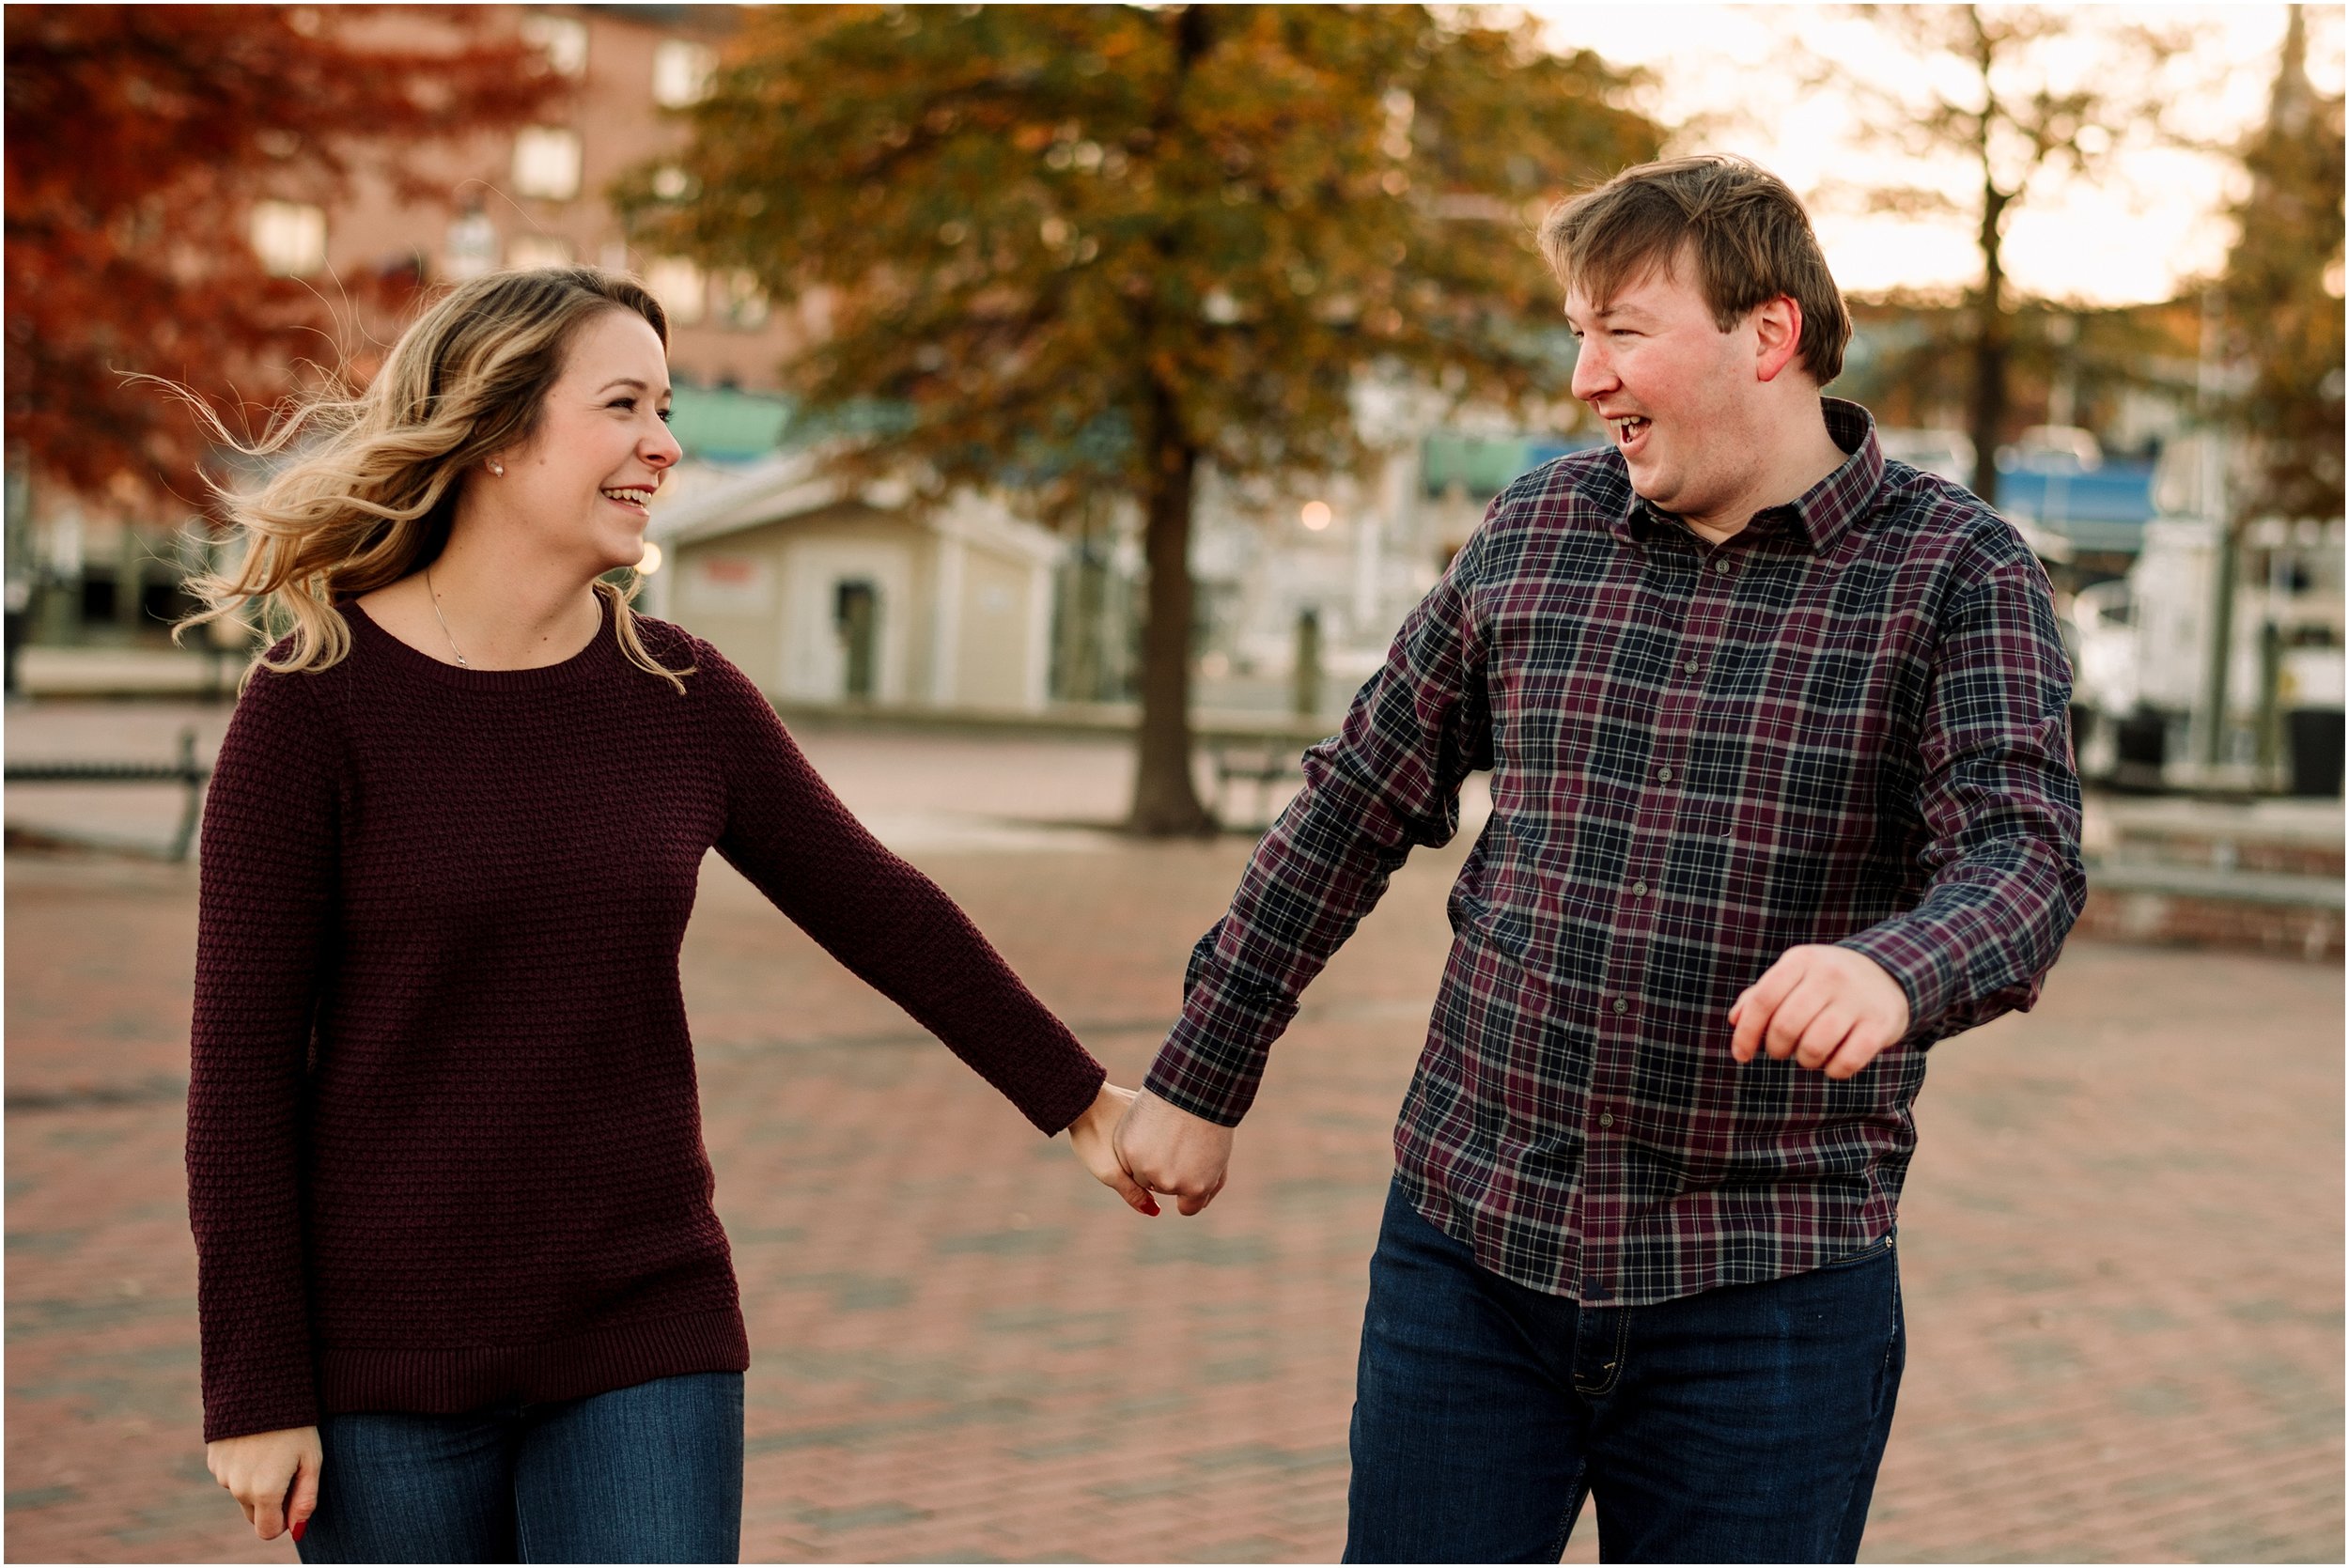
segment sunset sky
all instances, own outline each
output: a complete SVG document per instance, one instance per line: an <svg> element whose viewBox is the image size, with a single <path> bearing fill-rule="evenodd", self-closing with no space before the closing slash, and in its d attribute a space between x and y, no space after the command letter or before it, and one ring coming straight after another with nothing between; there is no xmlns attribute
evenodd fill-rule
<svg viewBox="0 0 2349 1568"><path fill-rule="evenodd" d="M1814 221L1841 283L1851 292L1967 283L1980 274L1968 224L1941 219L1894 219L1843 210L1823 185L1833 175L1853 182L1929 182L1903 157L1860 147L1855 106L1843 93L1801 90L1787 55L1794 39L1819 54L1892 81L1904 57L1839 6L1629 5L1624 6L1531 5L1556 45L1590 47L1616 64L1646 66L1658 78L1643 107L1670 124L1703 118L1704 129L1673 144L1674 152L1712 148L1744 153L1777 172L1812 201ZM2023 289L2085 303L2118 304L2172 297L2186 281L2218 268L2232 232L2218 211L2241 172L2227 160L2205 153L2124 147L2113 177L2097 186L2072 179L2040 187L2008 227L2007 270ZM2051 74L2098 70L2097 30L2131 21L2194 27L2200 46L2171 66L2165 95L2178 107L2179 132L2228 142L2263 117L2285 28L2285 6L2079 6L2084 42L2050 58ZM2310 74L2320 91L2342 90L2342 8L2309 7ZM1944 172L1951 194L1968 194L1962 170Z"/></svg>

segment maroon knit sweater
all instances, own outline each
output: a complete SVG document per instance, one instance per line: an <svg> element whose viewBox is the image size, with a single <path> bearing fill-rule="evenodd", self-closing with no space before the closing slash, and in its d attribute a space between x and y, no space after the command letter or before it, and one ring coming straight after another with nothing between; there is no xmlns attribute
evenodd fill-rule
<svg viewBox="0 0 2349 1568"><path fill-rule="evenodd" d="M551 668L481 673L447 665L400 643L350 604L351 654L321 674L255 675L223 740L205 814L187 1151L191 1219L198 1250L206 1439L309 1425L324 1411L457 1412L498 1398L570 1399L669 1374L747 1368L746 1335L704 1145L677 960L705 854L712 846L840 961L903 1007L1051 1134L1091 1104L1104 1073L939 888L868 835L814 772L757 689L711 646L660 620L639 620L646 648L670 668L696 665L683 693L622 657L606 603L603 629L583 653Z"/></svg>

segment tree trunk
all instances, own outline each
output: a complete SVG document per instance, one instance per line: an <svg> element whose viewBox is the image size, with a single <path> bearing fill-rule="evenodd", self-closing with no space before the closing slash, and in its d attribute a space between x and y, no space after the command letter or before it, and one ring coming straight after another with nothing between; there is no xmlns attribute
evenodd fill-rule
<svg viewBox="0 0 2349 1568"><path fill-rule="evenodd" d="M1151 389L1147 450L1151 456L1148 489L1144 498L1148 598L1144 629L1136 782L1129 829L1140 835L1166 836L1212 833L1217 824L1199 800L1192 777L1192 737L1189 710L1193 589L1187 558L1198 452L1183 440L1169 391L1154 383Z"/></svg>
<svg viewBox="0 0 2349 1568"><path fill-rule="evenodd" d="M2007 414L2008 328L2004 314L2002 262L2000 253L2002 213L2010 196L1985 179L1983 211L1979 238L1984 272L1974 337L1972 384L1969 396L1968 427L1975 453L1972 490L1986 505L1997 506L1999 483L1996 457Z"/></svg>
<svg viewBox="0 0 2349 1568"><path fill-rule="evenodd" d="M1137 772L1128 831L1150 837L1213 833L1218 824L1198 799L1192 773L1192 736L1189 712L1193 588L1188 556L1198 449L1186 439L1172 390L1152 373L1140 434L1148 465L1147 489L1143 498L1148 595L1143 637L1142 706L1137 739ZM1162 146L1183 124L1182 85L1192 67L1213 45L1210 9L1191 3L1173 13L1174 85L1154 126ZM1172 264L1179 248L1178 236L1163 227L1152 242L1162 261ZM1142 336L1146 345L1154 329L1145 322Z"/></svg>

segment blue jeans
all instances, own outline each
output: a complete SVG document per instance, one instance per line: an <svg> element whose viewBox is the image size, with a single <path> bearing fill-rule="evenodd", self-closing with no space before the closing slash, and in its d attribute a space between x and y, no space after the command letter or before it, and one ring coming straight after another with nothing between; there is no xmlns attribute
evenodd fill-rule
<svg viewBox="0 0 2349 1568"><path fill-rule="evenodd" d="M714 1373L670 1376L576 1400L533 1405L510 1401L458 1415L368 1413L329 1416L319 1423L323 1452L319 1505L297 1549L303 1562L735 1562L739 1555L743 1461L741 1374Z"/></svg>
<svg viewBox="0 0 2349 1568"><path fill-rule="evenodd" d="M1470 1249L1423 1219L1398 1188L1392 1188L1371 1272L1352 1428L1347 1562L1558 1561L1587 1493L1596 1503L1601 1558L1607 1561L1854 1562L1904 1364L1904 1329L1891 1237L1817 1270L1638 1307L1595 1308L1523 1287L1479 1265Z"/></svg>

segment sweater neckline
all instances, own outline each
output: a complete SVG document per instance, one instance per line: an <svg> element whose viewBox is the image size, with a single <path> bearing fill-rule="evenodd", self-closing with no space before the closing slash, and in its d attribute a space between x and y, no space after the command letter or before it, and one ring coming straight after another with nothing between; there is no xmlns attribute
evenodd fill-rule
<svg viewBox="0 0 2349 1568"><path fill-rule="evenodd" d="M608 667L607 651L617 647L611 598L599 591L599 629L575 655L553 664L525 669L476 670L442 661L405 643L377 623L354 597L336 605L359 639L381 650L382 657L406 673L447 686L476 691L540 691L576 685L593 678Z"/></svg>

